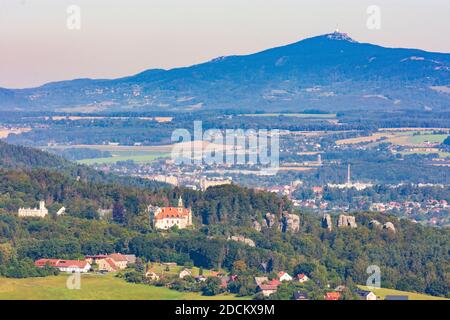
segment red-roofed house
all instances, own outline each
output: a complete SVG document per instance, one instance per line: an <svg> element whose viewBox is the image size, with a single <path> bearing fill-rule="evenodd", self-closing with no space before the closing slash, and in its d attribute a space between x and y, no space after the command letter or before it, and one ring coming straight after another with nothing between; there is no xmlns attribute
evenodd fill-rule
<svg viewBox="0 0 450 320"><path fill-rule="evenodd" d="M268 281L267 284L270 285L278 286L282 284L281 283L278 279L275 279Z"/></svg>
<svg viewBox="0 0 450 320"><path fill-rule="evenodd" d="M65 272L79 272L83 273L87 272L91 269L91 265L88 262L84 261L74 260L52 259L40 259L34 262L35 266L39 267L43 267L46 265L52 266L58 268L60 271Z"/></svg>
<svg viewBox="0 0 450 320"><path fill-rule="evenodd" d="M339 300L340 298L340 293L338 292L327 292L324 298L326 299L324 300Z"/></svg>
<svg viewBox="0 0 450 320"><path fill-rule="evenodd" d="M262 284L258 286L258 289L261 293L262 291L263 296L267 297L276 292L277 292L278 285Z"/></svg>
<svg viewBox="0 0 450 320"><path fill-rule="evenodd" d="M297 274L296 276L296 280L301 283L303 283L309 280L309 278L304 274Z"/></svg>
<svg viewBox="0 0 450 320"><path fill-rule="evenodd" d="M128 261L125 255L118 253L114 253L107 256L107 257L113 260L118 269L122 270L126 268L128 263Z"/></svg>
<svg viewBox="0 0 450 320"><path fill-rule="evenodd" d="M100 259L96 260L96 263L98 267L98 270L101 271L114 272L119 270L118 266L116 264L113 259L109 258L103 258L105 259Z"/></svg>

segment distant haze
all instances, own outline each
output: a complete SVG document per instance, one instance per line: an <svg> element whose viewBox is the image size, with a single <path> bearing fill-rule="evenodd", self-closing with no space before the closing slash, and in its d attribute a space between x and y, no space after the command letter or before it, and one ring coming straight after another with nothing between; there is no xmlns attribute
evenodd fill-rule
<svg viewBox="0 0 450 320"><path fill-rule="evenodd" d="M1 0L0 5L0 87L15 88L37 86L47 82L75 78L111 78L130 75L152 68L172 68L200 63L219 56L250 53L277 46L295 42L301 39L331 32L338 26L341 32L347 32L356 41L373 43L389 47L407 47L439 52L450 52L450 0L379 0L375 1L357 0L317 0L313 1L287 0L54 0ZM81 30L70 30L66 28L67 10L68 5L78 5L81 9ZM367 7L375 4L381 8L381 30L370 30L366 27Z"/></svg>

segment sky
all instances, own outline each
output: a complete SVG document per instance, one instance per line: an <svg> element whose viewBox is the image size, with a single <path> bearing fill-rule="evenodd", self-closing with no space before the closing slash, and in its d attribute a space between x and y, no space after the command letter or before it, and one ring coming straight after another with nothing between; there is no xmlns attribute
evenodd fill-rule
<svg viewBox="0 0 450 320"><path fill-rule="evenodd" d="M450 53L450 0L316 0L312 1L290 0L0 0L0 87L19 88L38 86L48 82L79 78L113 78L135 74L147 69L160 68L167 69L201 63L219 56L254 53L265 49L298 41L305 38L332 32L338 27L341 32L347 32L354 40L392 47L417 48L432 51ZM374 18L373 13L367 14L368 7L375 5L379 10L379 29L368 28L367 21ZM76 11L67 11L72 4L80 9L79 19Z"/></svg>

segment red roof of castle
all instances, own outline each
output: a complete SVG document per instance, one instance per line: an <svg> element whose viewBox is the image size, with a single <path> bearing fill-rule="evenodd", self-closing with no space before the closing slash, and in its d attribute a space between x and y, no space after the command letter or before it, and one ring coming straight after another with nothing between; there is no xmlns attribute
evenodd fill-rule
<svg viewBox="0 0 450 320"><path fill-rule="evenodd" d="M155 217L156 220L159 220L167 218L184 218L188 216L190 211L189 210L185 208L171 207L162 207L161 210Z"/></svg>

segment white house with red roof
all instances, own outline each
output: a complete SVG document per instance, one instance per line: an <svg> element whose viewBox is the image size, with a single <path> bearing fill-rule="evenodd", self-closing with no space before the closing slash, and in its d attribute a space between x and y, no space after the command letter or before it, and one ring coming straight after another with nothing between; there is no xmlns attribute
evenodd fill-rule
<svg viewBox="0 0 450 320"><path fill-rule="evenodd" d="M278 280L282 282L283 281L292 281L293 279L289 274L283 271L282 271L278 273Z"/></svg>
<svg viewBox="0 0 450 320"><path fill-rule="evenodd" d="M84 261L76 260L51 259L50 259L40 259L34 262L35 266L39 267L43 267L47 265L58 268L61 272L78 273L84 273L88 272L91 268L91 266L88 262Z"/></svg>
<svg viewBox="0 0 450 320"><path fill-rule="evenodd" d="M180 229L183 229L187 227L192 225L192 213L191 209L184 208L182 199L180 196L179 200L178 207L157 207L152 209L153 213L153 223L154 227L158 229L167 230L175 226L176 226Z"/></svg>
<svg viewBox="0 0 450 320"><path fill-rule="evenodd" d="M303 283L309 280L309 277L307 275L303 274L297 274L295 278L298 282Z"/></svg>

